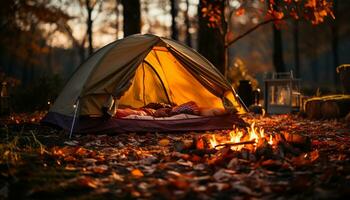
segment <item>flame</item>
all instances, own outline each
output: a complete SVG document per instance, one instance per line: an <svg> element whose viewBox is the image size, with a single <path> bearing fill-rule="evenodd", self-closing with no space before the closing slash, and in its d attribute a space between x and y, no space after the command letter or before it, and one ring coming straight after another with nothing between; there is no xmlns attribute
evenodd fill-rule
<svg viewBox="0 0 350 200"><path fill-rule="evenodd" d="M259 138L263 138L264 137L264 133L263 129L259 129L259 131L258 130L255 126L255 122L252 123L250 129L248 126L247 130L249 135L249 139L250 141L255 140L256 144L258 142ZM259 132L259 136L257 133Z"/></svg>
<svg viewBox="0 0 350 200"><path fill-rule="evenodd" d="M211 145L212 148L215 148L218 144L216 140L216 139L215 135L212 135L212 137L209 141Z"/></svg>
<svg viewBox="0 0 350 200"><path fill-rule="evenodd" d="M237 128L236 127L235 131L231 131L230 134L230 142L232 143L236 143L241 142L241 138L243 137L243 132L241 131ZM243 147L243 145L237 145L239 146L234 146L230 149L237 151L241 150Z"/></svg>
<svg viewBox="0 0 350 200"><path fill-rule="evenodd" d="M256 142L253 145L255 149L259 141L260 140L265 138L265 132L263 128L259 128L255 127L255 122L253 122L250 127L248 127L246 131L247 135L245 135L245 131L238 128L233 127L233 130L229 132L229 137L228 141L227 139L223 141L219 140L220 141L217 140L215 135L212 135L210 139L209 140L211 148L223 148L221 147L217 147L217 145L219 145L227 143L237 143L245 141L252 141ZM243 145L236 145L231 147L232 150L237 151L241 150L245 145L241 144ZM269 135L268 144L273 145L273 139L272 135ZM248 136L249 137L245 137L243 136Z"/></svg>
<svg viewBox="0 0 350 200"><path fill-rule="evenodd" d="M273 139L271 134L269 137L269 139L268 143L271 145L273 145Z"/></svg>

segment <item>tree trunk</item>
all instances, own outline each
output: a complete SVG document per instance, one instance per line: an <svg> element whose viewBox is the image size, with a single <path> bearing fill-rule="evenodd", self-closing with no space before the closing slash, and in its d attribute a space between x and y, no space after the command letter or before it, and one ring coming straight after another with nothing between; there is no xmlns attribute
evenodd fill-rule
<svg viewBox="0 0 350 200"><path fill-rule="evenodd" d="M294 22L294 30L293 34L294 38L294 56L295 72L295 76L298 78L300 78L300 60L299 43L299 23L296 19Z"/></svg>
<svg viewBox="0 0 350 200"><path fill-rule="evenodd" d="M336 85L339 81L338 74L337 75L335 68L339 65L339 61L338 44L339 40L338 35L338 0L334 0L333 12L334 12L335 19L333 23L332 24L332 43L333 59L334 71L333 69L334 77L334 81Z"/></svg>
<svg viewBox="0 0 350 200"><path fill-rule="evenodd" d="M123 13L124 21L123 25L124 37L134 34L136 34L141 32L141 21L140 4L140 0L122 0L121 2L123 6Z"/></svg>
<svg viewBox="0 0 350 200"><path fill-rule="evenodd" d="M283 52L282 35L281 30L279 30L273 23L273 61L274 67L276 72L285 72L285 66L283 56Z"/></svg>
<svg viewBox="0 0 350 200"><path fill-rule="evenodd" d="M283 48L282 37L282 33L280 29L274 24L272 25L273 31L273 61L274 67L276 72L284 72L286 71L283 56ZM273 7L276 11L277 9L278 5L278 2L276 2L276 3Z"/></svg>
<svg viewBox="0 0 350 200"><path fill-rule="evenodd" d="M119 39L119 7L118 7L120 3L120 0L115 0L115 7L116 23L115 27L116 31L116 39Z"/></svg>
<svg viewBox="0 0 350 200"><path fill-rule="evenodd" d="M178 30L176 21L177 13L178 15L178 10L176 0L170 0L171 8L171 12L172 20L171 29L172 33L171 38L175 40L178 40Z"/></svg>
<svg viewBox="0 0 350 200"><path fill-rule="evenodd" d="M190 22L188 13L189 7L189 0L186 0L186 4L185 17L186 33L186 42L187 46L192 47L192 37L190 31L189 32L190 26Z"/></svg>
<svg viewBox="0 0 350 200"><path fill-rule="evenodd" d="M199 2L198 11L199 30L198 31L198 51L205 57L223 74L225 74L225 43L224 38L220 32L220 28L212 28L208 26L208 19L202 16L201 10L202 10L204 4L203 3L204 0L200 0ZM220 2L212 1L215 3L220 3L222 8L221 10L223 10L224 6L224 1L222 0Z"/></svg>
<svg viewBox="0 0 350 200"><path fill-rule="evenodd" d="M85 49L84 45L85 47L85 42L81 44L83 45L81 46L77 46L77 50L78 50L80 65L81 64L85 61Z"/></svg>
<svg viewBox="0 0 350 200"><path fill-rule="evenodd" d="M86 3L86 7L88 15L87 20L87 29L88 41L89 47L88 45L88 50L89 56L93 54L93 34L92 29L93 25L92 16L93 7L91 6L91 2L90 0L86 0L85 3Z"/></svg>
<svg viewBox="0 0 350 200"><path fill-rule="evenodd" d="M47 56L46 59L47 57L47 62L48 70L50 75L53 74L53 66L52 59L53 49L51 44L49 45L48 46L48 52L46 56Z"/></svg>

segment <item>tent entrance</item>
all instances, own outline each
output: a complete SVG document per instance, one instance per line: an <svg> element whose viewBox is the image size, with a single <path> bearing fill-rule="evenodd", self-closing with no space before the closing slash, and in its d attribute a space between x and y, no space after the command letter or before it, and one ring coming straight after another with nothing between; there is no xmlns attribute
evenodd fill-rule
<svg viewBox="0 0 350 200"><path fill-rule="evenodd" d="M144 60L143 59L142 65L141 63L143 70L143 88L145 88L146 87L145 82L145 74L146 76L145 70L145 66L149 67L151 69L158 79L160 84L161 84L163 91L166 96L168 102L166 103L171 104L172 104L171 99L170 101L169 95L166 88L164 83L160 76L156 70L148 61ZM147 105L145 101L144 105ZM144 100L146 99L144 96ZM145 91L145 89L143 90ZM145 92L144 93L145 96Z"/></svg>
<svg viewBox="0 0 350 200"><path fill-rule="evenodd" d="M171 101L164 81L161 76L156 70L154 66L145 60L144 59L136 71L135 76L132 82L132 84L128 90L120 100L119 106L128 106L136 108L142 107L150 103L155 102L171 104Z"/></svg>
<svg viewBox="0 0 350 200"><path fill-rule="evenodd" d="M164 46L154 46L152 49L138 67L135 74L132 84L128 90L120 100L119 106L130 106L136 108L142 107L150 103L156 102L159 103L175 104L179 105L191 101L196 102L200 107L213 108L224 108L221 99L212 93L195 78L177 58Z"/></svg>

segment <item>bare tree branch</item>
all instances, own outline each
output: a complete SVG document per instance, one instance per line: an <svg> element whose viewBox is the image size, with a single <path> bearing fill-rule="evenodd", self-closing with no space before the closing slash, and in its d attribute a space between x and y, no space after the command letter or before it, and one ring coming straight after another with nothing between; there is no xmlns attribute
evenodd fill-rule
<svg viewBox="0 0 350 200"><path fill-rule="evenodd" d="M225 43L225 47L229 47L231 45L244 37L257 29L262 26L271 22L281 21L286 19L287 18L277 19L271 18L273 19L269 19L261 22L257 24L253 27L248 30L242 34L238 36L237 37L230 41L226 44Z"/></svg>

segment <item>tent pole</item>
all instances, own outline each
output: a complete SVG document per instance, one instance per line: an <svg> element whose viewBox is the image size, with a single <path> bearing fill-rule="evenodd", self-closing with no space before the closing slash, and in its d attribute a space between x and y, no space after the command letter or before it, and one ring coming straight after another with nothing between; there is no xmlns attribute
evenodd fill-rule
<svg viewBox="0 0 350 200"><path fill-rule="evenodd" d="M233 94L237 99L238 97L238 99L241 103L246 111L249 112L249 109L248 108L240 97L236 92L232 85L231 84L231 89L233 93Z"/></svg>
<svg viewBox="0 0 350 200"><path fill-rule="evenodd" d="M160 76L155 69L148 61L144 60L143 62L147 64L153 71L157 76L162 86L166 96L169 103L170 104L172 104L172 101L171 103L170 98L165 86Z"/></svg>
<svg viewBox="0 0 350 200"><path fill-rule="evenodd" d="M70 132L69 137L71 139L73 132L76 119L77 112L79 104L79 97L77 101L74 105L75 107L75 109L73 119Z"/></svg>

